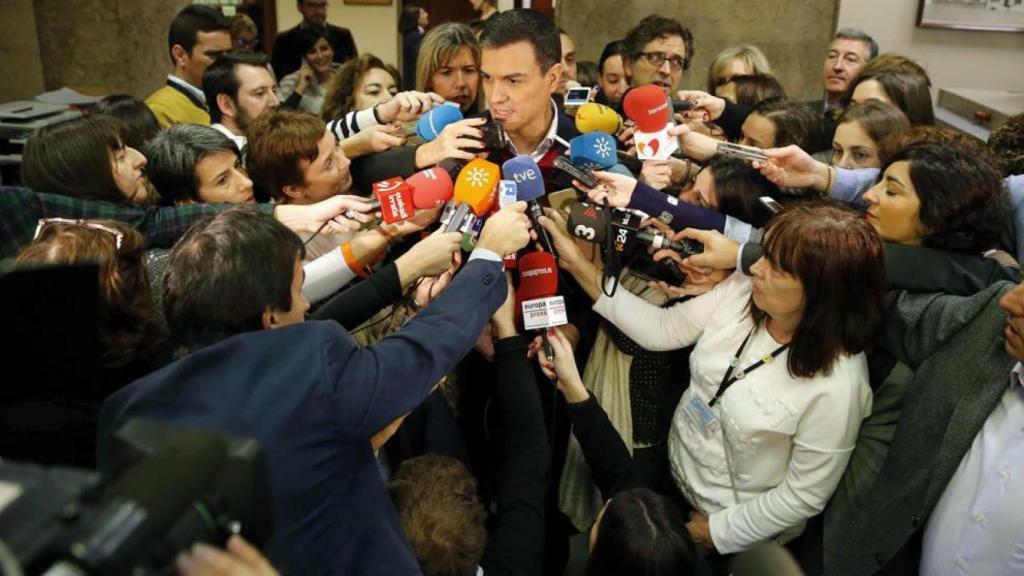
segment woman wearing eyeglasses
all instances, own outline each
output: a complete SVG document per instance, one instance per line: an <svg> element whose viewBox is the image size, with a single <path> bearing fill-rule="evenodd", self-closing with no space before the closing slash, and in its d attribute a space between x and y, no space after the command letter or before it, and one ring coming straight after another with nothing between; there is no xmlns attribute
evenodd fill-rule
<svg viewBox="0 0 1024 576"><path fill-rule="evenodd" d="M97 378L92 383L84 374L82 381L63 383L59 394L42 401L36 414L46 416L45 428L60 431L51 437L45 429L33 432L33 449L43 446L39 453L64 463L92 466L95 452L96 424L100 405L108 395L130 382L150 372L169 360L169 354L163 346L163 331L156 318L144 261L144 237L127 224L110 220L75 220L54 218L39 221L33 242L19 253L15 262L20 265L65 265L95 263L99 268L99 282ZM82 349L87 349L86 343L81 343Z"/></svg>

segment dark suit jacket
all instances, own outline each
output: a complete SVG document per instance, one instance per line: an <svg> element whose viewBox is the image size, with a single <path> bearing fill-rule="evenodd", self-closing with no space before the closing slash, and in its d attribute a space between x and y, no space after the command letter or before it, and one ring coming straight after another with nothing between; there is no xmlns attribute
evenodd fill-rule
<svg viewBox="0 0 1024 576"><path fill-rule="evenodd" d="M278 80L300 68L302 55L297 45L297 35L302 23L276 35L271 60L271 64ZM352 35L349 29L332 25L328 23L325 27L327 37L334 51L333 62L342 63L359 55Z"/></svg>
<svg viewBox="0 0 1024 576"><path fill-rule="evenodd" d="M924 527L929 516L981 427L1004 391L1015 360L1005 352L1002 333L1006 316L998 306L999 299L1015 285L1001 281L969 298L936 294L894 293L887 297L887 320L881 344L899 360L916 370L903 400L903 408L887 457L873 484L856 496L844 513L826 516L824 539L825 574L859 576L877 573L916 573L916 554L909 549L915 535Z"/></svg>
<svg viewBox="0 0 1024 576"><path fill-rule="evenodd" d="M261 441L268 457L275 529L266 551L274 565L284 574L354 574L367 575L420 574L393 508L369 444L370 436L423 401L437 380L449 371L472 347L484 325L505 298L507 290L500 263L478 259L466 264L443 294L397 333L374 345L362 348L334 321L310 322L268 331L244 333L198 351L126 387L106 400L100 415L99 460L102 468L112 432L129 418L141 417L194 426L214 428Z"/></svg>

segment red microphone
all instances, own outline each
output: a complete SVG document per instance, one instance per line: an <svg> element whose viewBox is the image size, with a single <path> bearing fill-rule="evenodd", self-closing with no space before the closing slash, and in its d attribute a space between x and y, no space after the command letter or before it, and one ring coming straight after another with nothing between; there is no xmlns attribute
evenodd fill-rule
<svg viewBox="0 0 1024 576"><path fill-rule="evenodd" d="M671 121L671 110L669 106L669 102L661 88L653 84L648 84L630 90L623 98L623 109L629 118L635 122L638 131L648 133L656 132L664 128Z"/></svg>
<svg viewBox="0 0 1024 576"><path fill-rule="evenodd" d="M412 198L413 204L417 210L431 209L446 203L453 197L454 183L448 172L438 167L432 167L412 175L406 182L413 189Z"/></svg>
<svg viewBox="0 0 1024 576"><path fill-rule="evenodd" d="M557 264L552 254L548 252L531 252L519 259L518 266L520 281L516 294L519 305L516 310L521 311L524 328L528 330L546 330L551 327L567 324L567 316L563 297L557 296L558 286L558 273Z"/></svg>
<svg viewBox="0 0 1024 576"><path fill-rule="evenodd" d="M623 98L623 110L635 123L637 128L634 137L638 158L642 160L652 159L663 160L668 158L679 148L678 139L668 136L668 128L672 125L671 121L672 107L663 90L655 85L649 84L629 90Z"/></svg>
<svg viewBox="0 0 1024 576"><path fill-rule="evenodd" d="M413 202L413 189L401 177L397 177L372 184L373 193L376 198L382 213L382 218L385 223L390 224L406 220L412 217L415 213Z"/></svg>

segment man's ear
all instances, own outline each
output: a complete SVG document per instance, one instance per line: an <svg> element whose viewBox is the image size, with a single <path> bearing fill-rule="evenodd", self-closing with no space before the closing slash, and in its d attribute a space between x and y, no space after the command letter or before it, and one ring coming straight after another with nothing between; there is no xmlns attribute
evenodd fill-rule
<svg viewBox="0 0 1024 576"><path fill-rule="evenodd" d="M546 73L545 78L549 91L553 93L557 90L563 71L563 66L560 62L553 65Z"/></svg>
<svg viewBox="0 0 1024 576"><path fill-rule="evenodd" d="M233 119L237 118L237 109L234 100L227 94L222 93L216 95L216 104L222 115Z"/></svg>
<svg viewBox="0 0 1024 576"><path fill-rule="evenodd" d="M180 44L174 44L171 49L172 58L174 66L184 66L189 62L190 55Z"/></svg>
<svg viewBox="0 0 1024 576"><path fill-rule="evenodd" d="M261 316L261 322L263 330L268 330L272 329L276 327L276 321L273 310L270 307L266 307Z"/></svg>
<svg viewBox="0 0 1024 576"><path fill-rule="evenodd" d="M306 193L304 185L285 185L282 189L285 195L291 198L299 199L306 197Z"/></svg>

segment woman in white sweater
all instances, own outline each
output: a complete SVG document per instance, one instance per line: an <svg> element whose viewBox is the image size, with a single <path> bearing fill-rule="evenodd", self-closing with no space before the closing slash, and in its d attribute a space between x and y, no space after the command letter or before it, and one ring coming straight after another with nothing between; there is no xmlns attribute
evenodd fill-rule
<svg viewBox="0 0 1024 576"><path fill-rule="evenodd" d="M805 521L823 509L844 471L862 419L871 412L871 394L864 351L880 324L884 280L883 245L872 227L854 212L836 205L816 202L791 206L775 217L766 228L764 257L753 266L751 278L738 271L707 293L666 309L655 307L623 289L609 297L602 293L600 270L588 261L566 234L559 215L541 221L556 238L563 266L596 301L594 309L642 346L651 350L669 350L695 345L691 358L691 381L676 410L669 439L670 464L677 486L695 510L687 526L694 539L709 552L734 553L766 540L787 541L802 532Z"/></svg>

